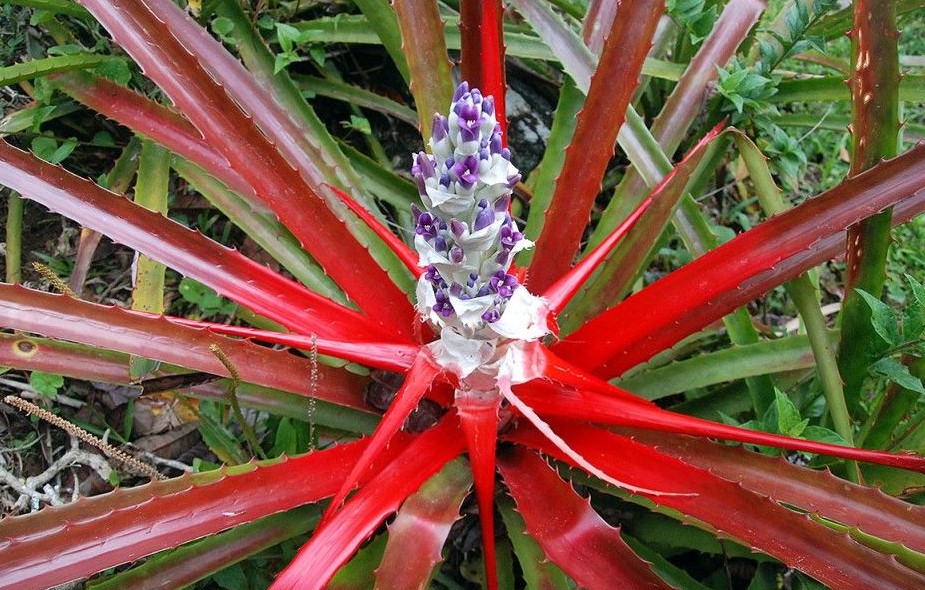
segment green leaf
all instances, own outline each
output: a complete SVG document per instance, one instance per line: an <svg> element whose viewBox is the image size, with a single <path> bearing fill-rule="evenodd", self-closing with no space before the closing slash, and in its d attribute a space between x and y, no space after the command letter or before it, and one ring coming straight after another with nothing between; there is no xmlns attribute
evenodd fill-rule
<svg viewBox="0 0 925 590"><path fill-rule="evenodd" d="M248 585L244 570L240 563L236 563L212 575L212 580L225 590L248 590Z"/></svg>
<svg viewBox="0 0 925 590"><path fill-rule="evenodd" d="M59 145L58 141L54 137L40 136L33 139L31 143L31 147L36 156L52 164L57 164L61 162L69 156L77 146L77 140L74 138L69 138Z"/></svg>
<svg viewBox="0 0 925 590"><path fill-rule="evenodd" d="M207 318L217 314L230 315L234 313L237 308L236 304L218 295L215 291L188 277L184 277L180 282L178 290L182 298L188 302L196 304L200 309L203 317Z"/></svg>
<svg viewBox="0 0 925 590"><path fill-rule="evenodd" d="M871 374L884 377L904 388L925 395L925 387L920 379L910 373L908 367L891 358L883 358L872 364L869 370Z"/></svg>
<svg viewBox="0 0 925 590"><path fill-rule="evenodd" d="M32 388L46 396L50 397L55 396L57 392L64 384L64 380L63 376L56 374L46 373L39 371L33 371L30 375L29 383Z"/></svg>
<svg viewBox="0 0 925 590"><path fill-rule="evenodd" d="M814 441L840 445L845 446L851 446L851 444L834 431L824 427L813 425L805 427L801 434L801 438Z"/></svg>
<svg viewBox="0 0 925 590"><path fill-rule="evenodd" d="M776 422L772 431L778 433L796 437L801 435L808 423L808 420L802 419L799 410L787 395L786 395L779 390L775 389L775 401L773 405L773 410L769 409L766 419L772 416L776 416Z"/></svg>
<svg viewBox="0 0 925 590"><path fill-rule="evenodd" d="M904 275L909 285L913 296L912 300L907 299L902 321L903 337L905 341L913 340L921 336L925 326L925 287L913 277L908 274Z"/></svg>
<svg viewBox="0 0 925 590"><path fill-rule="evenodd" d="M901 340L898 330L896 314L893 309L883 302L869 293L861 289L856 289L857 293L861 296L871 310L871 322L876 333L890 346L895 346L901 342Z"/></svg>

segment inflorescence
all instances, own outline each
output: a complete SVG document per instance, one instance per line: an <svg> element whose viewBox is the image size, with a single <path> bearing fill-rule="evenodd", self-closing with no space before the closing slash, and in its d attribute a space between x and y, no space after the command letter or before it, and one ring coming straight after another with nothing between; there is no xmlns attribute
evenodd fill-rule
<svg viewBox="0 0 925 590"><path fill-rule="evenodd" d="M519 231L509 212L512 190L521 177L510 161L510 151L502 146L501 129L495 117L494 100L464 82L456 89L448 118L438 114L434 115L432 136L429 143L432 153L420 152L413 156L412 173L425 209L412 208L416 223L415 243L420 265L426 269L417 286L418 310L436 326L451 329L461 337L495 340L499 337L534 339L545 333L545 324L528 335L512 333L514 315L521 321L534 316L541 301L529 294L509 271L515 254L533 244Z"/></svg>

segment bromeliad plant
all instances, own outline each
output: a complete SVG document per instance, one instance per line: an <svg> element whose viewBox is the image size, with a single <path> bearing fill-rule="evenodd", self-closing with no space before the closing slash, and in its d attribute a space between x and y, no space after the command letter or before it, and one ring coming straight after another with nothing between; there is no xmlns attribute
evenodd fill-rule
<svg viewBox="0 0 925 590"><path fill-rule="evenodd" d="M126 489L0 522L0 587L45 587L83 577L206 537L99 583L99 587L140 587L170 579L176 588L279 541L311 531L310 537L272 588L323 588L393 513L380 561L364 550L352 565L372 564L377 588L426 587L471 484L477 499L487 588L513 579L511 555L496 553L495 511L499 511L528 587L578 587L703 588L646 544L626 540L564 478L592 490L594 499L616 496L743 544L835 588L913 588L925 585L925 511L874 489L709 438L849 459L842 472L858 481L857 460L925 473L924 458L751 430L670 411L611 382L786 281L796 301L804 295L800 274L843 251L846 231L892 206L892 222L902 222L925 210L925 148L914 148L716 247L691 233L692 262L624 298L674 210L679 229L704 221L684 193L697 168L735 139L767 209L777 195L758 150L741 133L716 127L673 168L655 144L672 153L697 115L699 87L735 52L764 8L758 0L729 1L649 132L631 105L635 88L664 6L660 1L591 2L582 40L540 1L514 3L572 77L562 92L560 124L579 112L568 131L556 130L565 152L544 160L534 192L525 231L511 212L520 175L506 146L500 4L463 1L461 11L463 81L453 95L443 33L435 2L357 2L411 84L429 146L409 146L420 205L411 206L414 248L387 230L371 193L395 200L395 179L367 188L358 169L372 169L333 143L287 74L280 71L234 0L207 4L222 19L221 36L235 45L247 68L170 0L80 0L174 105L170 109L103 78L59 63L46 71L55 87L173 152L172 165L297 278L291 280L154 212L9 145L0 142L0 183L207 286L252 311L261 328L204 322L102 305L7 284L0 286L0 320L9 330L0 364L103 381L126 382L132 360L142 357L170 364L160 371L234 375L243 405L296 417L311 397L319 426L357 438L297 457L249 463ZM856 121L872 122L866 84L890 53L871 44L894 34L867 2L856 2L858 43ZM572 266L619 134L635 165L621 183L622 202L595 219L592 247ZM369 422L362 368L404 376L394 398L369 437L359 438ZM788 399L750 372L753 409L786 414ZM825 389L833 422L847 443L853 434L844 398ZM831 351L823 325L824 344L812 343L822 382L831 376ZM859 151L875 133L896 134L895 121L857 131ZM425 399L433 420L427 427L402 428ZM785 35L761 40L761 59L784 51ZM742 323L728 322L731 338L743 338ZM257 342L311 352L303 356ZM59 4L80 19L84 10Z"/></svg>

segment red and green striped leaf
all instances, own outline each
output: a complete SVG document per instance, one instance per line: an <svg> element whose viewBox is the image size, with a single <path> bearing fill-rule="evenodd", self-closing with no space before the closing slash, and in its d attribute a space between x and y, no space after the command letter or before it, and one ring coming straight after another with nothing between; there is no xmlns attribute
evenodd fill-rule
<svg viewBox="0 0 925 590"><path fill-rule="evenodd" d="M216 375L229 375L226 368L209 348L214 344L222 349L245 381L293 392L360 409L367 409L362 393L364 379L343 369L336 369L319 365L319 387L314 391L307 376L311 374L310 360L280 351L178 324L168 319L86 302L67 297L26 289L19 286L0 284L0 324L7 328L41 334L51 337L119 351L165 362Z"/></svg>
<svg viewBox="0 0 925 590"><path fill-rule="evenodd" d="M421 489L405 501L388 529L388 539L380 566L376 572L376 588L384 590L399 588L422 590L426 587L435 565L443 559L442 550L454 522L459 519L461 505L472 484L470 472L464 460L458 459L448 463L441 471L425 482Z"/></svg>
<svg viewBox="0 0 925 590"><path fill-rule="evenodd" d="M273 583L270 590L287 590L297 588L304 590L325 588L331 578L387 516L393 512L426 481L463 450L463 444L455 417L450 414L436 426L413 439L400 453L387 463L323 526L319 528L308 543L302 547L294 559Z"/></svg>

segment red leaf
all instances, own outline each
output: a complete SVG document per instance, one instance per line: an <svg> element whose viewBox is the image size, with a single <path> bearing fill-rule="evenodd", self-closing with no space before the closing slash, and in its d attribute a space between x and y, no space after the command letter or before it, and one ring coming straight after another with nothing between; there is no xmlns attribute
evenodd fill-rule
<svg viewBox="0 0 925 590"><path fill-rule="evenodd" d="M792 278L844 247L844 228L894 203L899 214L894 220L906 218L925 208L925 146L919 146L900 156L846 181L833 189L755 227L633 295L570 335L553 348L557 354L603 377L613 377L642 362L775 286Z"/></svg>
<svg viewBox="0 0 925 590"><path fill-rule="evenodd" d="M464 447L455 416L449 415L436 426L416 437L399 455L389 462L324 526L320 528L273 583L270 590L288 590L297 588L301 590L323 589L340 566L344 564L366 537L370 535L388 515L398 509L402 502L450 460L459 454Z"/></svg>
<svg viewBox="0 0 925 590"><path fill-rule="evenodd" d="M340 446L261 467L253 464L192 475L129 489L124 489L20 517L7 518L0 521L0 587L7 589L44 588L68 582L222 530L301 505L317 501L334 493L346 474L347 468L359 455L366 443L359 442Z"/></svg>
<svg viewBox="0 0 925 590"><path fill-rule="evenodd" d="M425 142L430 138L432 121L435 114L445 112L452 100L453 88L449 57L447 53L444 33L445 25L440 16L436 0L393 0L392 5L397 17L402 39L402 49L406 56L410 74L411 83L410 87L418 113L418 117Z"/></svg>
<svg viewBox="0 0 925 590"><path fill-rule="evenodd" d="M505 80L503 30L502 24L503 8L500 0L461 0L460 5L460 19L461 49L460 60L461 78L469 83L470 88L479 88L484 96L490 96L494 98L496 117L501 127L503 143L507 145L507 120L505 106Z"/></svg>
<svg viewBox="0 0 925 590"><path fill-rule="evenodd" d="M479 510L479 518L482 529L486 581L489 590L496 590L498 585L494 524L494 507L495 459L501 395L497 390L488 392L456 390L455 405L465 437L473 475Z"/></svg>
<svg viewBox="0 0 925 590"><path fill-rule="evenodd" d="M91 303L64 296L29 290L19 286L0 284L0 325L10 328L137 355L217 375L228 375L228 371L209 348L211 344L219 345L239 372L244 381L301 394L368 411L362 395L363 379L344 370L319 366L319 387L314 391L308 378L312 368L309 360L288 353L177 324L166 318Z"/></svg>
<svg viewBox="0 0 925 590"><path fill-rule="evenodd" d="M270 331L254 328L222 324L170 317L170 321L177 324L210 331L215 333L235 336L308 350L316 346L320 353L360 363L372 367L401 372L409 368L421 346L412 344L396 344L381 342L369 342L355 339L347 340L332 340L324 338L313 338L305 335Z"/></svg>
<svg viewBox="0 0 925 590"><path fill-rule="evenodd" d="M204 141L200 133L183 117L172 110L113 82L86 72L74 71L52 77L56 85L66 93L92 109L146 137L153 140L206 170L238 194L246 196L254 195L253 189L230 165L227 159Z"/></svg>
<svg viewBox="0 0 925 590"><path fill-rule="evenodd" d="M0 141L0 182L47 207L169 266L262 315L302 333L337 339L365 338L372 340L393 340L396 336L382 330L370 319L357 312L323 297L255 262L155 212L150 211L85 180Z"/></svg>
<svg viewBox="0 0 925 590"><path fill-rule="evenodd" d="M418 257L415 251L394 234L364 207L358 203L351 197L336 187L329 185L330 190L335 193L340 200L345 205L365 223L392 251L411 273L414 277L422 274L422 269L418 265Z"/></svg>
<svg viewBox="0 0 925 590"><path fill-rule="evenodd" d="M713 525L722 533L738 539L812 576L831 587L849 590L885 589L906 590L925 586L925 575L900 565L893 557L858 544L849 537L810 520L807 515L795 512L763 496L658 452L646 446L608 432L579 425L559 423L555 428L570 444L614 476L639 486L675 491L680 487L694 495L667 494L651 496L651 500ZM534 429L520 429L508 436L512 439L567 462L571 462Z"/></svg>
<svg viewBox="0 0 925 590"><path fill-rule="evenodd" d="M369 469L374 459L387 446L389 442L400 429L407 418L430 387L435 378L439 375L440 369L434 364L427 349L421 349L408 372L404 382L376 429L369 439L369 443L361 456L349 473L342 486L334 496L324 516L323 523L327 522L340 507L347 495L358 483L363 474Z"/></svg>
<svg viewBox="0 0 925 590"><path fill-rule="evenodd" d="M442 550L453 523L460 518L459 510L472 482L469 470L464 460L460 459L448 463L443 469L424 484L418 492L411 496L404 502L393 523L389 525L387 546L376 574L376 587L386 589L399 588L413 590L423 590L436 564L442 560Z"/></svg>
<svg viewBox="0 0 925 590"><path fill-rule="evenodd" d="M335 197L326 203L303 177L295 166L305 160L305 154L294 143L294 135L282 129L288 116L271 116L280 110L240 64L183 11L169 0L82 0L83 5L109 30L113 37L142 67L201 133L206 141L225 156L235 170L256 192L256 196L274 211L326 271L377 324L395 333L410 335L413 310L405 294L398 290L364 247L328 207L338 203ZM369 289L369 282L376 282L378 289ZM265 125L260 129L250 117ZM157 37L157 43L149 42L153 35ZM293 160L287 161L280 150ZM246 114L238 105L247 107Z"/></svg>
<svg viewBox="0 0 925 590"><path fill-rule="evenodd" d="M651 570L650 565L634 554L620 536L619 531L606 523L592 508L588 500L581 497L542 460L533 453L520 447L499 456L498 463L506 485L526 523L528 534L536 539L548 557L566 572L579 586L589 588L664 589L671 588Z"/></svg>
<svg viewBox="0 0 925 590"><path fill-rule="evenodd" d="M904 546L919 552L925 552L925 507L910 504L887 495L878 489L857 485L835 477L828 472L799 467L781 458L773 458L743 449L686 436L664 434L631 429L630 434L634 439L701 469L705 469L726 480L737 482L746 488L767 496L776 501L791 505L887 540L901 539Z"/></svg>
<svg viewBox="0 0 925 590"><path fill-rule="evenodd" d="M555 221L537 239L527 284L535 291L544 291L567 271L577 250L595 198L599 191L606 166L613 155L617 135L634 90L658 20L664 9L664 2L657 0L642 0L622 5L617 15L590 86L585 104L579 115L572 143L567 149L561 174L556 182L556 189L547 212L547 218ZM615 87L613 80L621 81Z"/></svg>
<svg viewBox="0 0 925 590"><path fill-rule="evenodd" d="M618 397L612 397L589 391L573 392L562 390L551 392L549 388L532 387L532 382L520 386L519 393L522 399L537 412L545 415L617 426L626 426L673 433L718 438L746 443L815 453L897 467L925 473L925 458L910 454L897 454L835 445L745 429L713 422L664 410L654 405L634 404Z"/></svg>

